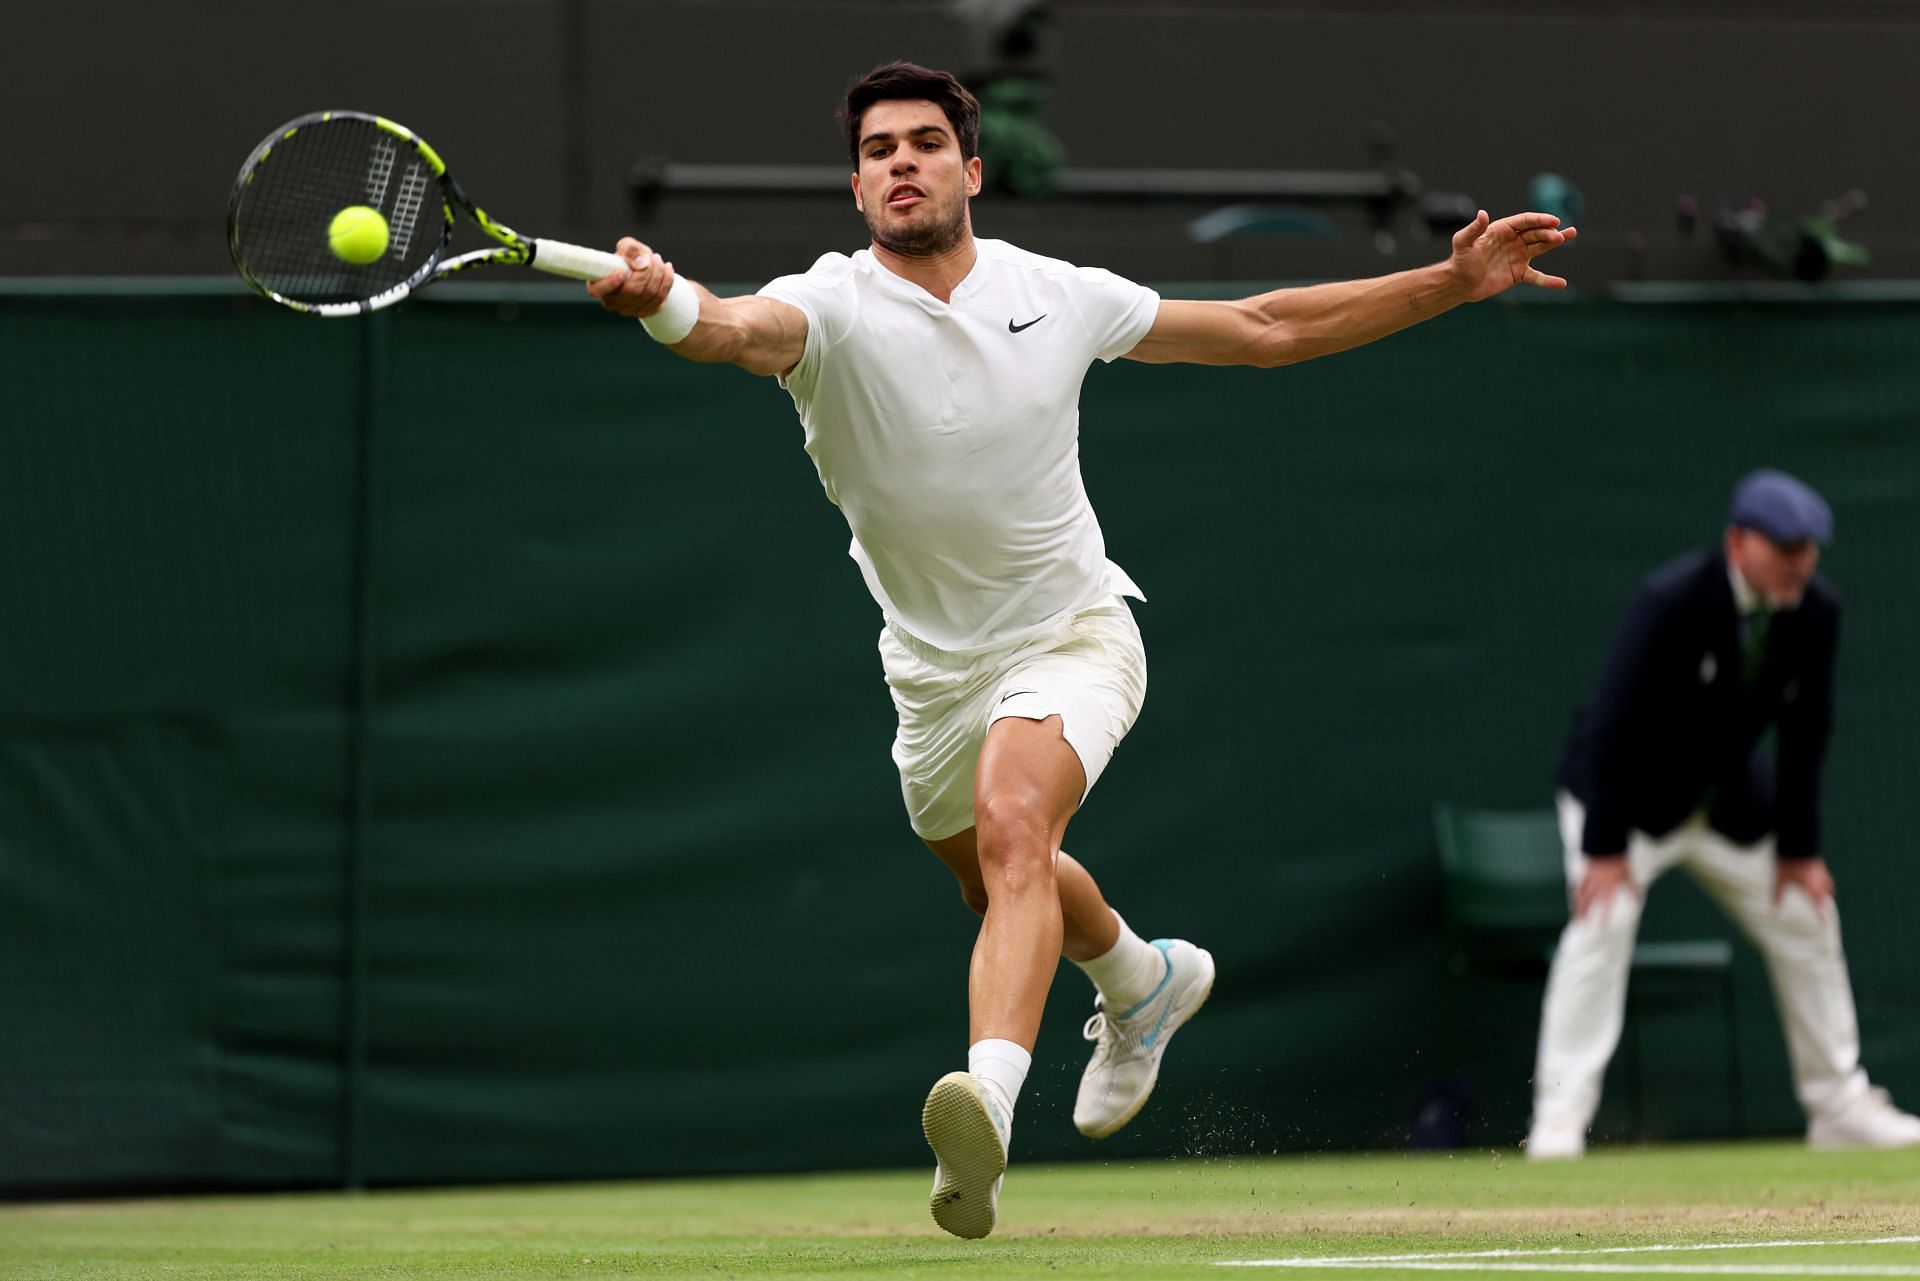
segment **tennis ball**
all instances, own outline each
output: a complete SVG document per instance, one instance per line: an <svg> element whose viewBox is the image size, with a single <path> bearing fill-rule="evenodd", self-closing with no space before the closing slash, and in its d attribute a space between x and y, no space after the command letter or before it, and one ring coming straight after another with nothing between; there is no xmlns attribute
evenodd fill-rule
<svg viewBox="0 0 1920 1281"><path fill-rule="evenodd" d="M385 253L389 244L389 227L385 218L375 209L361 204L344 208L334 216L328 228L329 243L333 253L345 262L362 265L375 261Z"/></svg>

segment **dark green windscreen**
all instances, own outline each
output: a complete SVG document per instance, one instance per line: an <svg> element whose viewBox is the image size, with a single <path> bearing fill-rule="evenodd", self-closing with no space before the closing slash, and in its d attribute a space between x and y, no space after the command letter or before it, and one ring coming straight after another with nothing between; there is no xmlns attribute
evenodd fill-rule
<svg viewBox="0 0 1920 1281"><path fill-rule="evenodd" d="M965 1054L964 981L974 919L903 821L874 642L879 625L775 383L680 361L579 301L416 304L373 325L308 321L241 298L0 295L0 1190L602 1177L679 1171L920 1164L919 1101ZM1760 464L1795 470L1833 500L1839 529L1826 566L1849 602L1827 811L1870 1072L1920 1104L1920 972L1908 941L1919 755L1920 304L1556 302L1472 308L1360 352L1279 371L1097 366L1083 395L1083 466L1113 554L1147 589L1148 706L1067 841L1140 933L1192 936L1219 958L1215 998L1174 1049L1154 1103L1122 1136L1093 1145L1069 1124L1091 988L1062 971L1021 1108L1020 1160L1402 1144L1423 1102L1471 1097L1475 1145L1514 1143L1523 1131L1539 979L1449 968L1430 805L1545 806L1561 736L1639 579L1668 556L1716 538L1731 482ZM1719 994L1708 981L1637 988L1633 1042L1610 1082L1603 1136L1719 1134L1731 1125ZM1744 1124L1767 1133L1799 1125L1763 974L1744 947L1735 979ZM1691 886L1659 885L1648 936L1731 936Z"/></svg>

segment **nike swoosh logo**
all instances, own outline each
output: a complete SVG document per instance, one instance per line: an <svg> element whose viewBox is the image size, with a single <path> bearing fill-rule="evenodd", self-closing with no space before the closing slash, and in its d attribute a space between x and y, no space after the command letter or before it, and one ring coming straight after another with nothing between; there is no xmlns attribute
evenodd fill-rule
<svg viewBox="0 0 1920 1281"><path fill-rule="evenodd" d="M1155 1046L1160 1038L1161 1032L1171 1011L1173 1002L1169 1000L1163 1006L1152 1030L1141 1042L1143 1048L1151 1049Z"/></svg>
<svg viewBox="0 0 1920 1281"><path fill-rule="evenodd" d="M1169 948L1160 946L1160 940L1155 940L1153 945L1162 953L1168 968L1159 983L1151 993L1120 1016L1123 1021L1139 1012L1158 998L1170 983L1173 976L1173 966ZM1172 1005L1171 999L1163 1004L1159 1016L1151 1030L1140 1042L1142 1048L1151 1049L1157 1042Z"/></svg>
<svg viewBox="0 0 1920 1281"><path fill-rule="evenodd" d="M1022 324L1015 324L1010 318L1008 328L1010 333L1018 333L1038 323L1046 318L1047 312L1042 315Z"/></svg>
<svg viewBox="0 0 1920 1281"><path fill-rule="evenodd" d="M1020 689L1012 691L1002 697L999 701L1002 704L1012 698L1025 694L1032 694L1038 691L1030 689Z"/></svg>

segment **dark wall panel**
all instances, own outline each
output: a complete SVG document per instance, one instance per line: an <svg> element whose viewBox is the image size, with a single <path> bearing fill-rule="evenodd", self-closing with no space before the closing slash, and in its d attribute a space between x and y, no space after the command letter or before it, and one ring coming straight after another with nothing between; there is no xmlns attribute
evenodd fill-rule
<svg viewBox="0 0 1920 1281"><path fill-rule="evenodd" d="M0 48L0 111L25 121L0 184L0 274L223 273L225 195L247 150L283 119L331 106L378 110L423 132L482 201L513 225L597 244L637 231L670 248L679 266L706 279L765 279L861 232L846 202L678 198L643 216L627 186L635 161L838 165L844 156L831 115L849 79L897 56L966 69L979 45L941 0L345 0L324 13L281 2L74 0L15 25ZM1166 4L1127 0L1056 0L1045 60L1053 90L1046 117L1074 165L1355 169L1370 166L1377 124L1395 140L1390 163L1499 212L1519 207L1536 172L1562 172L1586 193L1584 280L1720 278L1729 271L1707 235L1684 241L1675 230L1675 198L1689 192L1707 211L1758 196L1781 215L1815 214L1824 200L1859 187L1872 203L1847 231L1873 248L1873 276L1920 277L1920 182L1903 160L1920 146L1908 85L1920 50L1920 11L1893 0L1725 0L1541 5L1505 0ZM1358 209L1334 212L1335 237L1260 237L1196 245L1186 225L1220 201L1142 209L989 201L978 212L983 225L1047 253L1161 279L1329 278L1427 261L1443 248L1402 218L1393 251L1380 253Z"/></svg>

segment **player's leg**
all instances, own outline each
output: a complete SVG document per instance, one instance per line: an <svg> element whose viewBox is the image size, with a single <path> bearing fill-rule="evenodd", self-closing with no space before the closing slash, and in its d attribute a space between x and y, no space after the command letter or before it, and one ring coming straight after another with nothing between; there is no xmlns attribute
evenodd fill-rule
<svg viewBox="0 0 1920 1281"><path fill-rule="evenodd" d="M1060 716L1037 721L1011 717L994 722L981 753L975 788L976 850L987 902L969 973L970 1041L1001 1038L1031 1051L1064 940L1063 914L1055 856L1085 789L1084 768L1062 733Z"/></svg>
<svg viewBox="0 0 1920 1281"><path fill-rule="evenodd" d="M1055 858L1067 825L1086 789L1085 770L1061 731L1060 716L1037 721L1010 717L992 723L979 757L974 790L974 834L979 892L985 907L969 970L969 1050L967 1071L950 1073L936 1083L923 1108L923 1129L938 1162L930 1207L939 1226L961 1237L987 1236L996 1222L998 1194L1010 1146L1014 1104L1027 1075L1044 1005L1066 934Z"/></svg>
<svg viewBox="0 0 1920 1281"><path fill-rule="evenodd" d="M1587 1131L1598 1108L1604 1075L1622 1032L1631 960L1642 909L1641 896L1623 889L1608 906L1603 920L1595 912L1568 920L1552 960L1544 997L1534 1079L1534 1106L1526 1153L1532 1159L1570 1159L1584 1154ZM1673 841L1654 842L1636 831L1628 844L1629 868L1642 894L1680 854ZM1586 809L1572 796L1560 795L1559 816L1570 895L1586 872L1586 858L1581 849Z"/></svg>
<svg viewBox="0 0 1920 1281"><path fill-rule="evenodd" d="M1873 1088L1860 1064L1858 1024L1836 906L1829 904L1823 911L1796 889L1774 901L1776 862L1771 839L1752 846L1737 846L1711 833L1687 867L1705 891L1717 901L1761 952L1767 967L1787 1041L1797 1096L1809 1120L1809 1142L1824 1147L1920 1145L1920 1120L1893 1107L1884 1092Z"/></svg>
<svg viewBox="0 0 1920 1281"><path fill-rule="evenodd" d="M916 784L906 786L917 829L956 876L964 899L984 916L970 971L972 1043L968 1071L944 1077L927 1100L927 1136L939 1160L933 1203L935 1219L962 1236L991 1231L1005 1151L980 1143L982 1114L1003 1116L1006 1136L1058 955L1072 958L1105 992L1126 991L1126 1007L1141 1006L1145 1047L1133 1036L1118 1066L1131 1074L1130 1117L1150 1090L1167 1037L1199 1005L1212 985L1212 960L1187 944L1148 944L1127 929L1083 867L1058 851L1065 827L1139 713L1146 686L1144 651L1130 612L1118 602L1073 616L1055 641L1015 655L986 688L980 722L989 726L972 769L971 834L954 818L947 794L915 810ZM1177 983L1167 947L1184 949ZM896 698L905 709L911 689L896 683ZM903 776L932 777L903 763Z"/></svg>
<svg viewBox="0 0 1920 1281"><path fill-rule="evenodd" d="M1118 940L1121 926L1116 914L1107 904L1090 872L1063 849L1056 858L1055 873L1061 904L1063 924L1062 956L1079 964L1112 951ZM964 903L975 915L984 916L987 908L987 894L978 859L975 828L970 827L959 834L940 840L925 841L929 848L955 876Z"/></svg>
<svg viewBox="0 0 1920 1281"><path fill-rule="evenodd" d="M1096 986L1096 1015L1088 1024L1087 1038L1097 1044L1075 1107L1075 1123L1092 1138L1113 1133L1138 1112L1151 1091L1157 1058L1152 1055L1198 1006L1193 993L1204 982L1210 984L1211 965L1202 966L1194 946L1181 940L1144 941L1108 904L1090 872L1063 849L1055 863L1063 923L1062 955L1083 971ZM985 914L988 896L977 858L974 829L926 844L954 874L964 903L977 915ZM1117 1018L1129 1010L1152 1008L1150 1022ZM1171 961L1176 956L1186 963L1175 983ZM1128 1026L1146 1033L1123 1040ZM1137 1044L1151 1037L1156 1023L1160 1034L1147 1046Z"/></svg>
<svg viewBox="0 0 1920 1281"><path fill-rule="evenodd" d="M1096 1009L1084 1032L1094 1046L1077 1095L1073 1116L1076 1127L1090 1137L1103 1137L1120 1129L1144 1106L1156 1084L1161 1062L1174 1033L1200 1008L1211 992L1215 969L1210 954L1181 939L1142 940L1110 907L1104 920L1088 899L1081 917L1087 925L1085 940L1069 933L1065 952L1097 987ZM1138 714L1145 695L1145 654L1136 623L1123 602L1076 615L1073 641L1014 666L1003 683L994 716L1033 718L1059 713L1063 737L1082 762L1089 788L1097 781ZM1056 874L1064 909L1072 920L1074 877Z"/></svg>

